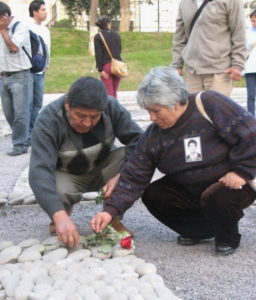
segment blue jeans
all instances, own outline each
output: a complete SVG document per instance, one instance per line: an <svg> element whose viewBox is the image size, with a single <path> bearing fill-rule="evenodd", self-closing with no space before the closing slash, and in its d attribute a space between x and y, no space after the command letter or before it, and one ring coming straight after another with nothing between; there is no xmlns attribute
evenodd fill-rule
<svg viewBox="0 0 256 300"><path fill-rule="evenodd" d="M250 113L254 116L255 116L255 105L256 87L256 73L246 73L245 76L247 91L247 108Z"/></svg>
<svg viewBox="0 0 256 300"><path fill-rule="evenodd" d="M34 126L35 121L40 110L42 106L43 102L43 97L44 93L45 73L41 74L32 73L33 81L33 86L32 99L30 113L30 126L29 131L30 135Z"/></svg>
<svg viewBox="0 0 256 300"><path fill-rule="evenodd" d="M8 77L4 76L1 80L1 98L3 111L6 119L10 126L12 130L12 141L14 148L22 148L26 149L28 141L29 123L30 117L29 112L31 100L32 80L32 76L29 70L16 73Z"/></svg>

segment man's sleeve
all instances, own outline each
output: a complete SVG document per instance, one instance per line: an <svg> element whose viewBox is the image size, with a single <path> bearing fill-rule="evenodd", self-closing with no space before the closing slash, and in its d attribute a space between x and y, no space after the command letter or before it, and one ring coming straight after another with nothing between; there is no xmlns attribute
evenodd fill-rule
<svg viewBox="0 0 256 300"><path fill-rule="evenodd" d="M115 99L111 99L112 103L110 111L110 115L115 136L122 144L126 145L125 151L126 155L126 157L129 157L134 150L137 143L139 139L143 132L143 131L138 125L135 121L133 121L129 112L120 104Z"/></svg>
<svg viewBox="0 0 256 300"><path fill-rule="evenodd" d="M102 73L103 67L103 57L101 45L98 35L95 35L94 40L95 59L96 61L96 67L100 73L101 71Z"/></svg>
<svg viewBox="0 0 256 300"><path fill-rule="evenodd" d="M256 175L256 121L253 116L232 100L219 93L211 91L202 93L202 100L207 113L213 121L217 133L229 146L229 160L231 164L231 169L245 179L253 179Z"/></svg>
<svg viewBox="0 0 256 300"><path fill-rule="evenodd" d="M177 69L182 69L183 67L183 61L181 53L183 49L186 45L187 44L187 40L185 32L185 28L182 13L181 6L180 4L178 15L176 21L176 29L175 33L173 37L173 43L172 56L173 54L172 61L172 67L176 68Z"/></svg>
<svg viewBox="0 0 256 300"><path fill-rule="evenodd" d="M58 152L56 141L51 135L44 130L36 128L33 129L32 144L32 150L29 169L29 182L32 189L35 195L37 201L40 205L46 212L49 216L51 218L54 213L60 210L63 210L64 208L56 189L56 178L55 176L57 160Z"/></svg>
<svg viewBox="0 0 256 300"><path fill-rule="evenodd" d="M132 206L135 201L141 196L150 183L155 170L154 159L153 159L147 146L148 142L148 130L142 136L139 141L133 154L125 164L123 170L121 171L121 175L117 185L110 199L104 200L104 211L108 212L112 217L113 219L117 216L124 213L128 209Z"/></svg>
<svg viewBox="0 0 256 300"><path fill-rule="evenodd" d="M244 70L244 65L247 57L246 44L245 18L243 6L242 1L238 0L232 0L230 1L229 2L231 7L230 8L230 12L228 13L228 17L229 25L231 36L231 43L232 47L231 52L231 66L236 67L240 70Z"/></svg>

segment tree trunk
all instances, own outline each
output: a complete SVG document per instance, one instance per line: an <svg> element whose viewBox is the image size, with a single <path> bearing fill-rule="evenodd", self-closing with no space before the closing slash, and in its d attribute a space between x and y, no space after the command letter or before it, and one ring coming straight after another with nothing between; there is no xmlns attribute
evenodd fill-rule
<svg viewBox="0 0 256 300"><path fill-rule="evenodd" d="M121 21L120 24L119 31L121 32L125 32L129 31L130 20L131 16L130 5L130 1L128 0L119 0L120 4Z"/></svg>
<svg viewBox="0 0 256 300"><path fill-rule="evenodd" d="M93 55L95 54L94 47L94 37L97 32L98 32L98 28L95 24L97 15L97 11L99 2L99 0L91 0L90 10L89 15L90 13L89 18L90 29L89 40L89 52Z"/></svg>

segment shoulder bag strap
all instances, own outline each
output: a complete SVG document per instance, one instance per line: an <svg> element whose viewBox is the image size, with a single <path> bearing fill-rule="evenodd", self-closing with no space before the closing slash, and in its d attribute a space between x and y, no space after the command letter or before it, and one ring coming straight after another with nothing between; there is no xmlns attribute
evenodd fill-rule
<svg viewBox="0 0 256 300"><path fill-rule="evenodd" d="M214 127L214 123L213 122L205 110L202 102L201 97L202 91L200 92L196 95L195 102L196 105L198 110L205 119L207 119Z"/></svg>
<svg viewBox="0 0 256 300"><path fill-rule="evenodd" d="M111 58L112 60L113 58L113 57L109 48L103 35L100 31L99 34L103 42L108 53Z"/></svg>
<svg viewBox="0 0 256 300"><path fill-rule="evenodd" d="M214 0L204 0L204 1L198 9L193 18L190 25L189 36L191 33L193 28L196 21L200 15L203 9L209 1L210 2Z"/></svg>

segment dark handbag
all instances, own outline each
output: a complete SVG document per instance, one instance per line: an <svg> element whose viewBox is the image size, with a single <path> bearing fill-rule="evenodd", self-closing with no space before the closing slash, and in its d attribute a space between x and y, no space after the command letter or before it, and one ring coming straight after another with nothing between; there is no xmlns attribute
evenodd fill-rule
<svg viewBox="0 0 256 300"><path fill-rule="evenodd" d="M108 53L111 58L111 73L116 76L120 78L128 76L128 69L126 63L122 61L118 60L114 58L113 57L109 48L104 37L103 36L101 32L99 32L99 34L103 42Z"/></svg>

